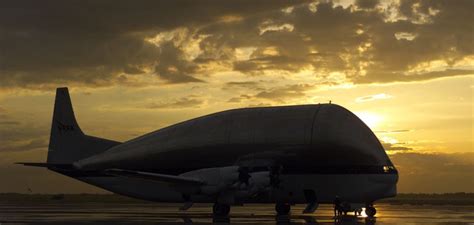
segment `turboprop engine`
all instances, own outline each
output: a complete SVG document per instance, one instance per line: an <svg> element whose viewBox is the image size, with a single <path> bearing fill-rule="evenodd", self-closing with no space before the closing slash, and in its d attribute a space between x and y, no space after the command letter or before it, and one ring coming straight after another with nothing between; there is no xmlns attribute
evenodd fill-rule
<svg viewBox="0 0 474 225"><path fill-rule="evenodd" d="M239 180L239 167L235 166L229 166L231 167L208 168L196 170L184 173L179 176L187 177L196 178L205 182L205 185L201 186L199 192L203 194L210 195L218 193L222 190L226 189L232 185Z"/></svg>
<svg viewBox="0 0 474 225"><path fill-rule="evenodd" d="M239 182L235 184L235 188L236 188L240 195L249 196L253 196L259 193L269 189L270 185L270 172L266 171L262 171L264 172L257 172L249 173L248 183Z"/></svg>
<svg viewBox="0 0 474 225"><path fill-rule="evenodd" d="M231 167L208 168L187 172L179 175L185 177L196 178L205 182L197 191L195 190L193 194L199 194L212 195L224 192L229 193L234 193L239 196L244 197L252 196L267 189L270 185L270 171L254 172L248 172L247 169L236 166L229 166Z"/></svg>

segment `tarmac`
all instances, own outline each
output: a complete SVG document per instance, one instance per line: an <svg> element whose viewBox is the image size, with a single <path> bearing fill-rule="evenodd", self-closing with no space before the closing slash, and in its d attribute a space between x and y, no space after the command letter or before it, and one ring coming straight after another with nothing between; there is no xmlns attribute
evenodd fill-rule
<svg viewBox="0 0 474 225"><path fill-rule="evenodd" d="M197 204L187 211L179 211L179 204L106 204L90 203L70 204L58 202L53 204L49 203L21 204L23 205L4 203L0 204L0 225L13 224L135 224L257 224L336 224L340 225L363 224L371 225L402 224L416 225L420 224L449 225L458 225L463 224L474 225L474 206L412 205L394 205L384 204L376 205L377 213L376 218L369 218L363 213L362 217L352 215L334 217L332 205L321 205L315 213L302 215L303 205L292 206L291 216L276 216L272 205L254 204L233 207L229 217L216 218L211 215L211 206L206 204Z"/></svg>

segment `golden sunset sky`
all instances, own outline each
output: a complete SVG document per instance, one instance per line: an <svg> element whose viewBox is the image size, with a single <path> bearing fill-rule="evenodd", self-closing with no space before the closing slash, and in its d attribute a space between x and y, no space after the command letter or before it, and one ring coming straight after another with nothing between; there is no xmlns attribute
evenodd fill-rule
<svg viewBox="0 0 474 225"><path fill-rule="evenodd" d="M54 99L55 87L69 86L78 123L86 134L124 141L172 124L206 114L233 108L265 106L326 103L330 100L354 112L374 131L400 172L399 192L474 192L473 103L474 81L474 0L406 0L377 1L371 0L340 1L270 0L84 1L7 1L0 2L0 192L26 192L28 187L39 193L104 192L98 189L40 168L28 168L12 164L19 161L44 162L46 158Z"/></svg>

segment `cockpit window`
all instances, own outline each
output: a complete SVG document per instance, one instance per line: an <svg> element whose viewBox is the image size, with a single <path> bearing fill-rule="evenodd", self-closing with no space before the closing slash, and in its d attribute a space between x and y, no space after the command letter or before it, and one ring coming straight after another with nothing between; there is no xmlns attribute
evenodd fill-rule
<svg viewBox="0 0 474 225"><path fill-rule="evenodd" d="M386 173L396 173L397 171L394 166L383 166L383 171Z"/></svg>

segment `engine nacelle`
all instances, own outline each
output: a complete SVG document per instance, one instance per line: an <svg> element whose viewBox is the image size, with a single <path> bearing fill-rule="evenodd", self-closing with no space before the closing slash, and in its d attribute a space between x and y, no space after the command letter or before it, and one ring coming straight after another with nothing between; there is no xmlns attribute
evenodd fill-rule
<svg viewBox="0 0 474 225"><path fill-rule="evenodd" d="M249 197L254 195L268 190L270 186L270 172L268 171L265 171L261 172L256 172L248 174L250 175L250 176L248 184L240 182L235 184L236 188L239 193L239 196L244 197Z"/></svg>
<svg viewBox="0 0 474 225"><path fill-rule="evenodd" d="M232 166L230 167L208 168L187 172L180 175L180 176L196 178L205 182L206 184L201 186L197 189L193 189L186 191L190 194L197 194L214 195L222 192L233 193L240 197L250 197L269 189L271 181L269 171L255 172L246 174L246 172L241 171L238 166ZM248 177L248 181L246 181L241 177Z"/></svg>
<svg viewBox="0 0 474 225"><path fill-rule="evenodd" d="M210 195L218 193L223 190L227 189L239 180L239 166L231 166L229 167L209 168L197 170L192 171L181 174L180 176L191 177L199 179L207 183L199 188L202 194Z"/></svg>
<svg viewBox="0 0 474 225"><path fill-rule="evenodd" d="M249 184L247 188L248 195L251 196L257 194L266 190L270 187L270 172L266 171L262 172L258 172L250 173Z"/></svg>

